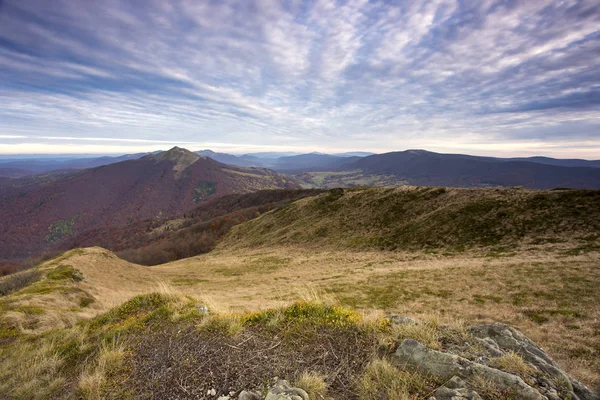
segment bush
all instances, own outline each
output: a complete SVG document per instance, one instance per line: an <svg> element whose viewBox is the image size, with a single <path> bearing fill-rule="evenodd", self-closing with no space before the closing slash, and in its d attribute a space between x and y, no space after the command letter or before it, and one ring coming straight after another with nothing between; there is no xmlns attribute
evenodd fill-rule
<svg viewBox="0 0 600 400"><path fill-rule="evenodd" d="M19 290L36 281L41 278L41 274L37 269L32 269L15 273L4 278L0 279L0 295L6 295L12 292Z"/></svg>

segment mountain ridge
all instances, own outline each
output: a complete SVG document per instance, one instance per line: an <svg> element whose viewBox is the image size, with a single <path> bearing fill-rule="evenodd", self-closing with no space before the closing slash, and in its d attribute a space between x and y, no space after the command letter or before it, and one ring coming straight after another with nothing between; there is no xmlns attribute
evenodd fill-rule
<svg viewBox="0 0 600 400"><path fill-rule="evenodd" d="M223 164L206 157L202 157L183 149L175 148L166 152L70 173L65 176L57 176L37 184L13 188L4 195L0 204L0 218L4 222L0 228L0 237L5 238L0 245L0 258L5 260L25 258L53 245L77 232L100 226L125 224L148 218L161 218L177 214L193 208L200 202L234 192L246 193L262 189L300 188L292 179L281 176L270 170L257 168L246 169Z"/></svg>

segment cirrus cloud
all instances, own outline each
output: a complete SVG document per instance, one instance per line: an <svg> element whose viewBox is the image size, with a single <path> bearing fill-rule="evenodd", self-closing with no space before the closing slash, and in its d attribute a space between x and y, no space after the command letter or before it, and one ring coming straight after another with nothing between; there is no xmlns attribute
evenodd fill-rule
<svg viewBox="0 0 600 400"><path fill-rule="evenodd" d="M127 153L168 143L202 147L218 144L217 150L286 149L332 151L363 149L381 152L416 147L497 155L542 154L589 157L600 154L600 3L591 0L551 1L519 1L511 0L459 1L453 0L407 1L359 0L143 1L108 0L103 2L6 0L0 6L0 151L54 149L58 140L87 141L86 152L118 148Z"/></svg>

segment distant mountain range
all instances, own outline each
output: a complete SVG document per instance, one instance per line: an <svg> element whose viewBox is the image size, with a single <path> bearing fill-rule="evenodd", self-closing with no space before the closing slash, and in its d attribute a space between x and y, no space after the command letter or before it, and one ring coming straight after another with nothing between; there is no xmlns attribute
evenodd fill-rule
<svg viewBox="0 0 600 400"><path fill-rule="evenodd" d="M352 152L329 154L315 152L306 154L287 152L261 152L239 155L217 152L208 149L194 152L198 155L211 158L221 163L243 167L254 167L267 168L287 173L294 173L314 171L333 171L361 169L368 164L371 171L379 173L389 173L380 171L391 171L392 167L387 163L392 162L397 164L396 173L416 182L422 180L422 173L433 174L433 164L421 171L415 171L412 167L407 170L397 170L401 164L406 169L407 158L410 154L410 163L416 163L418 158L414 156L419 153L421 161L426 160L437 162L443 159L445 163L451 160L467 160L494 163L502 162L506 163L523 162L562 167L600 168L600 160L566 159L558 159L546 157L503 158L475 156L460 154L443 154L430 152L423 150L409 150L402 152L397 152L378 154L367 152ZM152 153L139 153L113 157L67 158L63 157L55 159L46 157L42 158L17 158L0 158L0 177L17 178L51 171L64 170L74 170L91 168L140 158ZM358 160L368 157L374 157L362 163ZM466 181L478 182L478 179L470 179ZM373 170L373 164L379 165ZM503 170L507 169L515 170L504 166ZM423 167L414 165L417 169ZM469 171L461 170L463 174ZM396 161L389 161L396 157ZM477 185L486 183L473 183Z"/></svg>
<svg viewBox="0 0 600 400"><path fill-rule="evenodd" d="M341 169L358 169L371 174L391 174L411 185L424 185L466 187L497 186L523 186L536 189L562 187L595 189L600 188L600 161L562 160L536 157L521 159L506 159L453 154L443 154L419 150L408 150L369 156L344 164Z"/></svg>
<svg viewBox="0 0 600 400"><path fill-rule="evenodd" d="M0 180L0 259L17 259L26 257L54 245L77 232L98 226L123 225L144 219L153 218L159 219L182 213L209 199L231 193L247 193L265 189L300 188L293 180L266 169L258 168L242 168L224 164L177 147L168 151L88 169L65 173L58 171L45 175L43 179L38 175L28 178Z"/></svg>
<svg viewBox="0 0 600 400"><path fill-rule="evenodd" d="M20 170L17 176L13 171L13 177L18 176L23 176L50 171L58 170L81 169L91 168L125 161L138 159L152 153L138 153L112 157L107 156L84 158L49 158L45 157L41 158L20 158L16 155L15 158L4 158L0 159L0 176L10 176L11 170Z"/></svg>

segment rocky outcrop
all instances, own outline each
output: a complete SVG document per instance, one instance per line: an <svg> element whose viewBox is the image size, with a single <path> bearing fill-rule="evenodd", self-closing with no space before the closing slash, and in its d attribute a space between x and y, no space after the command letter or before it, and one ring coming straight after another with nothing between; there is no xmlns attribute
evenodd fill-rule
<svg viewBox="0 0 600 400"><path fill-rule="evenodd" d="M550 398L555 397L554 394L559 389L564 392L573 399L588 400L600 400L600 397L595 395L584 385L568 376L553 359L538 346L523 334L515 329L504 324L495 322L491 324L475 325L469 328L472 335L483 342L488 344L489 348L495 349L501 355L510 351L514 352L521 356L525 361L541 373L539 376L540 385ZM557 385L562 386L559 388L552 387Z"/></svg>
<svg viewBox="0 0 600 400"><path fill-rule="evenodd" d="M391 356L392 361L399 369L418 372L435 379L442 384L427 395L427 400L478 400L504 398L528 400L600 400L588 388L565 373L556 362L532 341L520 332L504 324L494 323L490 324L470 326L467 333L454 338L452 342L442 343L441 350L432 349L413 339L404 339ZM307 392L302 389L291 386L287 381L274 378L269 389L261 393L244 390L236 396L220 396L218 400L310 400ZM419 326L419 321L395 315L390 315L386 317L392 324ZM497 361L502 359L514 362L512 367ZM447 327L441 326L441 332Z"/></svg>
<svg viewBox="0 0 600 400"><path fill-rule="evenodd" d="M468 380L472 380L478 376L491 382L500 390L504 392L516 394L523 400L541 400L546 399L539 392L524 382L520 377L480 364L473 362L459 356L430 349L413 339L405 339L394 354L393 359L397 365L414 369L422 373L436 377L443 381L448 381L456 376Z"/></svg>
<svg viewBox="0 0 600 400"><path fill-rule="evenodd" d="M520 332L502 323L483 324L469 327L470 339L462 345L454 343L443 347L445 351L433 350L413 339L404 339L391 358L398 367L411 369L436 378L445 383L437 389L429 400L478 400L489 397L487 393L478 392L481 382L487 382L496 390L516 398L528 400L540 400L544 399L555 400L563 399L578 400L600 400L600 398L579 382L573 379L561 369L559 365L538 346ZM519 355L530 371L526 373L520 372L522 376L495 368L498 364L493 362L500 357ZM389 320L397 324L418 324L418 322L397 316ZM468 355L464 357L452 353L461 352Z"/></svg>

